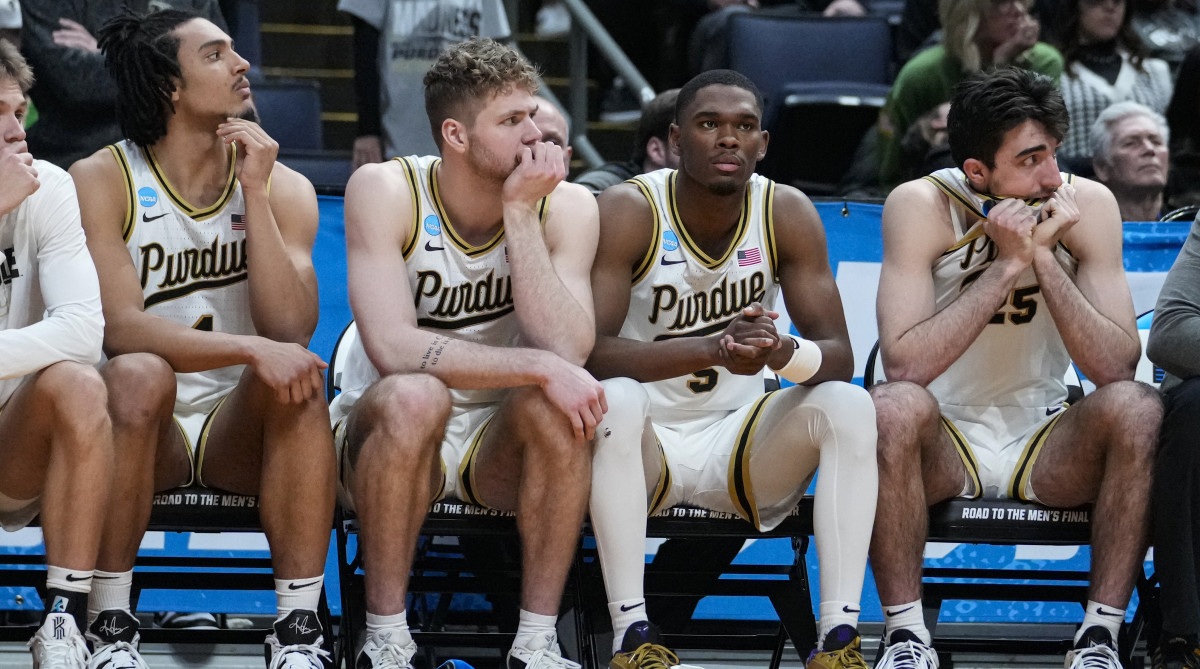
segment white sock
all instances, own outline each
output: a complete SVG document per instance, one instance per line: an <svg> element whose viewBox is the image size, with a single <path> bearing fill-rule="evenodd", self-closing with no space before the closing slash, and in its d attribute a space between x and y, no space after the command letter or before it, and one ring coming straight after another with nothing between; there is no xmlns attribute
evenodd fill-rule
<svg viewBox="0 0 1200 669"><path fill-rule="evenodd" d="M608 607L613 624L614 637L612 646L614 655L621 651L621 646L625 633L631 625L640 621L648 620L644 598L633 599L609 602Z"/></svg>
<svg viewBox="0 0 1200 669"><path fill-rule="evenodd" d="M640 383L623 378L606 380L603 385L609 409L596 429L597 436L593 460L589 512L606 591L610 602L608 606L614 633L614 653L618 651L625 631L634 622L647 619L644 603L644 587L647 499L642 443L649 406L648 396ZM639 603L643 605L632 610L621 611L622 606L629 607Z"/></svg>
<svg viewBox="0 0 1200 669"><path fill-rule="evenodd" d="M312 577L301 579L275 579L275 589L277 601L278 619L284 618L296 609L315 611L319 605L323 582L323 574Z"/></svg>
<svg viewBox="0 0 1200 669"><path fill-rule="evenodd" d="M83 593L89 593L92 587L93 570L74 570L48 565L46 585L48 589L56 589L64 591Z"/></svg>
<svg viewBox="0 0 1200 669"><path fill-rule="evenodd" d="M931 645L931 636L924 622L922 600L917 600L909 603L883 607L885 623L885 629L884 634L886 642L890 644L892 632L901 629L908 630L917 636L924 645Z"/></svg>
<svg viewBox="0 0 1200 669"><path fill-rule="evenodd" d="M388 615L378 615L366 612L366 629L369 635L379 632L391 632L393 642L401 646L405 646L413 642L407 620L406 609L396 614Z"/></svg>
<svg viewBox="0 0 1200 669"><path fill-rule="evenodd" d="M119 610L132 614L130 603L130 597L133 575L132 569L122 572L108 572L97 569L94 573L92 587L88 601L87 616L89 626L103 610Z"/></svg>
<svg viewBox="0 0 1200 669"><path fill-rule="evenodd" d="M513 647L518 647L533 651L543 649L556 644L557 639L556 632L557 617L538 614L523 609L519 610L519 622L513 645Z"/></svg>
<svg viewBox="0 0 1200 669"><path fill-rule="evenodd" d="M856 627L861 609L860 605L855 602L832 601L822 600L819 606L819 624L818 649L823 648L824 639L832 629L840 625L850 625Z"/></svg>
<svg viewBox="0 0 1200 669"><path fill-rule="evenodd" d="M1085 616L1081 625L1074 638L1074 642L1078 643L1084 632L1089 628L1095 626L1100 626L1108 630L1112 638L1115 647L1117 642L1121 624L1125 621L1126 609L1120 609L1089 600L1085 608Z"/></svg>

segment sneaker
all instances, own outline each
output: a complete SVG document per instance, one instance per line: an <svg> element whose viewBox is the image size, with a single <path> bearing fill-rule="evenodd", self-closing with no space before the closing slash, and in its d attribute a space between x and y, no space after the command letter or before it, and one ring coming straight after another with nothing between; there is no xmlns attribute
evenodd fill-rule
<svg viewBox="0 0 1200 669"><path fill-rule="evenodd" d="M547 632L543 637L544 644L539 648L535 650L523 647L513 646L508 653L506 660L506 669L581 669L581 665L562 657L558 649L557 635L553 632Z"/></svg>
<svg viewBox="0 0 1200 669"><path fill-rule="evenodd" d="M1160 644L1153 654L1152 669L1200 669L1200 650L1194 641L1179 637L1173 637Z"/></svg>
<svg viewBox="0 0 1200 669"><path fill-rule="evenodd" d="M86 669L90 655L83 636L80 632L72 615L61 613L49 613L42 625L27 645L31 652L33 660L33 669Z"/></svg>
<svg viewBox="0 0 1200 669"><path fill-rule="evenodd" d="M412 669L412 660L417 650L416 644L410 639L407 644L401 645L392 640L394 632L386 630L368 634L364 643L358 654L354 667L358 669Z"/></svg>
<svg viewBox="0 0 1200 669"><path fill-rule="evenodd" d="M286 617L276 621L273 625L274 632L265 639L265 653L269 669L325 669L326 663L332 663L330 654L321 647L323 641L321 624L316 613L311 610L295 609Z"/></svg>
<svg viewBox="0 0 1200 669"><path fill-rule="evenodd" d="M807 660L806 669L868 669L860 649L861 643L860 635L855 627L847 624L835 626L827 635L820 650L814 650Z"/></svg>
<svg viewBox="0 0 1200 669"><path fill-rule="evenodd" d="M875 669L938 669L939 661L936 651L930 646L925 644L914 634L910 631L905 629L898 629L891 634L889 644L880 658L876 662Z"/></svg>
<svg viewBox="0 0 1200 669"><path fill-rule="evenodd" d="M88 663L88 669L149 669L139 652L140 635L138 620L125 610L106 610L101 612L89 627L85 637L94 650L91 658Z"/></svg>
<svg viewBox="0 0 1200 669"><path fill-rule="evenodd" d="M1086 630L1075 645L1073 649L1067 652L1064 665L1065 669L1123 669L1110 633L1107 629L1098 625L1094 625Z"/></svg>
<svg viewBox="0 0 1200 669"><path fill-rule="evenodd" d="M640 621L628 627L622 639L621 651L614 656L610 663L610 669L700 669L693 666L680 664L676 654L661 644L660 632L656 626L648 621Z"/></svg>

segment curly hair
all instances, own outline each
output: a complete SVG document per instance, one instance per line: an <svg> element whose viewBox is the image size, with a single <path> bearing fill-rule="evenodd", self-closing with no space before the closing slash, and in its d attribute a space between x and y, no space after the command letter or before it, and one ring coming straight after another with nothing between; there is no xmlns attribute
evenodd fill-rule
<svg viewBox="0 0 1200 669"><path fill-rule="evenodd" d="M992 71L970 75L956 86L947 121L949 145L955 165L962 167L967 159L973 158L981 161L989 168L995 168L995 156L1008 132L1028 120L1039 122L1053 138L1060 141L1065 136L1069 121L1068 113L1061 95L1050 78L1028 70L1014 67L1003 67Z"/></svg>
<svg viewBox="0 0 1200 669"><path fill-rule="evenodd" d="M442 144L441 128L444 121L451 118L458 119L470 126L478 113L491 97L506 94L516 88L522 88L536 95L538 88L538 71L513 48L486 38L472 38L445 50L424 77L425 105L434 139L440 151Z"/></svg>
<svg viewBox="0 0 1200 669"><path fill-rule="evenodd" d="M173 32L180 25L201 16L195 12L171 9L140 15L127 9L104 24L98 33L98 45L104 56L106 68L115 81L118 93L116 111L124 136L140 146L151 146L166 134L167 121L174 111L171 97L181 76L178 54L181 41Z"/></svg>
<svg viewBox="0 0 1200 669"><path fill-rule="evenodd" d="M13 44L6 40L0 40L0 78L6 78L15 82L23 94L28 92L34 82L34 77L31 67Z"/></svg>

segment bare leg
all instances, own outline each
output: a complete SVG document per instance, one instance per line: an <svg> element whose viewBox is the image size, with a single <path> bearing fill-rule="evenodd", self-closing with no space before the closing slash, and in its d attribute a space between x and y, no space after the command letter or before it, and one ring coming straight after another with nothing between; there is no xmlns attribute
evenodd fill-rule
<svg viewBox="0 0 1200 669"><path fill-rule="evenodd" d="M366 567L366 608L374 615L391 615L404 611L409 576L421 525L442 476L439 448L450 411L450 399L446 387L430 375L391 375L374 384L356 404L348 419L347 455L354 479L349 482L360 524L360 545Z"/></svg>
<svg viewBox="0 0 1200 669"><path fill-rule="evenodd" d="M523 554L522 609L549 617L557 615L564 586L579 539L581 524L589 495L591 448L586 441L576 439L567 418L550 403L540 389L526 387L513 390L500 409L485 436L477 459L479 496L491 507L516 510Z"/></svg>
<svg viewBox="0 0 1200 669"><path fill-rule="evenodd" d="M247 369L213 421L200 470L202 483L234 492L261 495L260 518L271 548L274 571L277 579L306 578L323 573L331 529L334 498L334 458L328 410L323 397L318 395L298 404L283 404L277 401L275 393L257 377L252 369Z"/></svg>
<svg viewBox="0 0 1200 669"><path fill-rule="evenodd" d="M172 417L175 394L175 374L166 361L151 354L140 353L117 356L104 365L101 372L109 392L108 410L113 424L115 456L111 491L97 565L98 569L111 572L124 572L133 568L138 548L149 520L154 491L183 485L190 475L189 453Z"/></svg>
<svg viewBox="0 0 1200 669"><path fill-rule="evenodd" d="M1127 381L1101 387L1065 413L1053 430L1034 464L1031 481L1034 492L1044 504L1059 507L1069 507L1095 501L1092 529L1092 557L1090 599L1120 609L1127 605L1147 548L1152 467L1163 406L1157 392L1142 383Z"/></svg>

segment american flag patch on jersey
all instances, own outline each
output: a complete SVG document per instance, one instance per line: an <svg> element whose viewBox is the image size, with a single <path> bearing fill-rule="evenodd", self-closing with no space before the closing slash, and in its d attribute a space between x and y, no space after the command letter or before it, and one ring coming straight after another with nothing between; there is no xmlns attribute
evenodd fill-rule
<svg viewBox="0 0 1200 669"><path fill-rule="evenodd" d="M745 251L741 250L737 251L738 266L742 267L755 265L761 263L761 255L758 247L753 248Z"/></svg>
<svg viewBox="0 0 1200 669"><path fill-rule="evenodd" d="M236 231L238 230L243 231L246 229L245 216L241 214L232 214L231 217L232 229Z"/></svg>

